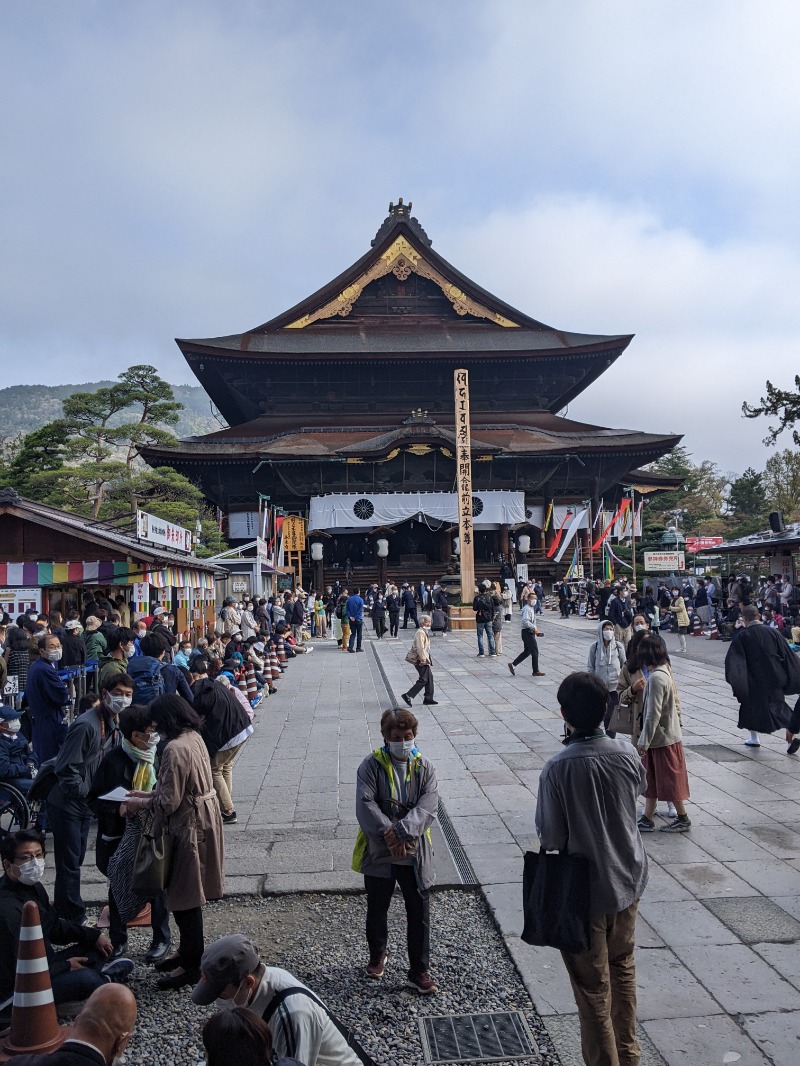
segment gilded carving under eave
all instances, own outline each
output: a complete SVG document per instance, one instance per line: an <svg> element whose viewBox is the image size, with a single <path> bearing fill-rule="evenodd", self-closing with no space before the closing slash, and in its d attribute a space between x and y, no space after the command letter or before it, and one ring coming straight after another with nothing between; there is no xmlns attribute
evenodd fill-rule
<svg viewBox="0 0 800 1066"><path fill-rule="evenodd" d="M456 313L462 316L467 314L487 319L505 328L518 328L518 324L472 300L425 260L419 252L403 237L399 237L367 271L334 299L315 311L303 316L286 327L290 329L306 327L316 321L335 316L346 317L352 310L354 304L367 285L392 271L399 280L406 280L412 272L434 282L452 304Z"/></svg>

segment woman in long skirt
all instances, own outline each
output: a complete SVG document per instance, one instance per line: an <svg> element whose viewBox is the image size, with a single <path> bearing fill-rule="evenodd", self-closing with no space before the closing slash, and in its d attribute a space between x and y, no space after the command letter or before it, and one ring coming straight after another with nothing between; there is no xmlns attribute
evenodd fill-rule
<svg viewBox="0 0 800 1066"><path fill-rule="evenodd" d="M658 799L673 803L677 812L675 819L660 828L663 832L686 832L692 827L684 803L689 797L688 777L684 755L678 702L673 678L669 667L666 645L661 637L648 633L639 643L637 661L646 682L643 701L642 727L637 742L637 747L644 764L647 776L647 787L644 793L645 810L638 823L640 832L652 832L655 827L653 817Z"/></svg>

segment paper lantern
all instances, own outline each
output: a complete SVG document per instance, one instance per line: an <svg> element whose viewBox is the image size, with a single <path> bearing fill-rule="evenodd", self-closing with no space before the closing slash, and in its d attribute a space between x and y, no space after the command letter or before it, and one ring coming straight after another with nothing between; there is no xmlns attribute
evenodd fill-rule
<svg viewBox="0 0 800 1066"><path fill-rule="evenodd" d="M389 543L387 539L383 538L380 538L376 540L377 554L379 558L384 558L388 557L389 551Z"/></svg>
<svg viewBox="0 0 800 1066"><path fill-rule="evenodd" d="M524 533L517 536L517 546L520 553L525 555L530 549L530 536Z"/></svg>
<svg viewBox="0 0 800 1066"><path fill-rule="evenodd" d="M314 541L311 545L311 557L314 562L322 561L323 557L323 543L319 541Z"/></svg>

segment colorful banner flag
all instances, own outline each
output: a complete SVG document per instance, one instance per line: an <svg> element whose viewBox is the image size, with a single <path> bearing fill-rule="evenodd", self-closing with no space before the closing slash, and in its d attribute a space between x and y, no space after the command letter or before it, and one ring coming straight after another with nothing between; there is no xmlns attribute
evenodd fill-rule
<svg viewBox="0 0 800 1066"><path fill-rule="evenodd" d="M560 525L553 543L548 550L546 554L547 558L552 558L558 550L563 532L566 524L571 515L568 511L563 518L561 525Z"/></svg>
<svg viewBox="0 0 800 1066"><path fill-rule="evenodd" d="M592 546L592 550L596 550L605 542L615 523L629 507L631 502L629 497L625 497L621 502L619 509L614 515L604 530L601 536L597 538Z"/></svg>
<svg viewBox="0 0 800 1066"><path fill-rule="evenodd" d="M601 499L598 510L594 520L592 528L596 528L598 524L601 520L605 513L604 504L604 500L602 497Z"/></svg>
<svg viewBox="0 0 800 1066"><path fill-rule="evenodd" d="M603 557L603 568L604 580L614 581L614 571L609 550L608 549L608 544L606 543L602 544Z"/></svg>
<svg viewBox="0 0 800 1066"><path fill-rule="evenodd" d="M551 501L548 508L543 528L544 533L548 530L551 519L553 515L554 503Z"/></svg>
<svg viewBox="0 0 800 1066"><path fill-rule="evenodd" d="M567 548L577 533L587 513L588 508L584 508L574 516L566 532L557 555L555 557L555 563L560 562L564 555Z"/></svg>

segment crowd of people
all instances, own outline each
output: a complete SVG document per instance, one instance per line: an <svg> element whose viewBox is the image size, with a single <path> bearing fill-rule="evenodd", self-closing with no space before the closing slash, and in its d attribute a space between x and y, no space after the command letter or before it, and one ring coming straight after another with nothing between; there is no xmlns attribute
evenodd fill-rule
<svg viewBox="0 0 800 1066"><path fill-rule="evenodd" d="M135 966L127 954L127 923L148 911L153 937L144 959L158 974L155 987L165 992L191 987L194 1002L216 1008L202 1030L207 1061L352 1066L372 1060L316 994L288 971L266 965L252 941L238 932L205 946L203 907L224 892L225 825L235 822L233 763L255 728L260 701L274 694L291 658L312 649L307 637L334 641L346 654L362 652L364 620L371 618L377 640L398 636L400 612L415 631L406 657L418 679L380 721L382 744L366 756L358 770L355 813L359 829L351 865L363 876L366 895L366 978L379 982L390 964L388 914L396 885L405 900L409 986L423 996L438 991L430 960L433 865L430 831L439 810L436 768L418 747L419 722L410 709L420 691L425 705L436 705L430 644L435 619L443 633L450 623L447 593L439 583L361 588L350 583L307 595L301 590L268 600L224 600L214 630L194 642L175 631L174 618L161 606L142 618L125 618L121 604L87 602L78 618L30 615L7 621L2 640L6 669L24 670L27 708L0 706L0 777L27 791L49 778L39 825L0 841L0 1012L10 1004L22 908L30 899L39 906L55 1001L86 1000L71 1040L46 1061L72 1063L70 1043L88 1045L108 1065L123 1051L136 1023L135 1002L123 986ZM562 954L577 1003L585 1061L599 1063L638 1060L634 947L637 906L648 879L642 835L656 831L657 805L663 804L660 833L691 831L680 697L662 632L670 620L683 653L693 614L711 627L723 592L713 580L648 584L639 592L624 582L605 582L590 591L598 623L584 671L567 675L556 692L565 727L563 748L545 764L538 785L536 827L543 849L585 855L590 861L592 912L589 951ZM788 645L791 635L775 623L776 608L792 616L792 592L771 578L755 589L739 579L726 587L726 598L740 610L725 666L751 746L758 746L760 733L785 729L790 753L800 749L800 703L789 709L785 695L800 690L800 661ZM478 655L502 655L502 629L519 601L522 651L507 664L512 675L528 658L537 677L546 594L539 583L485 582L475 595ZM67 690L57 671L69 639L83 643L84 661L99 658L99 692L86 698L69 724ZM93 816L98 822L95 863L108 880L108 931L87 924L80 879ZM144 895L131 874L144 836L171 840L171 874L159 890ZM52 901L42 884L48 831L52 836L56 875ZM108 1023L101 1034L96 1019L104 1011ZM170 915L179 933L173 946Z"/></svg>

